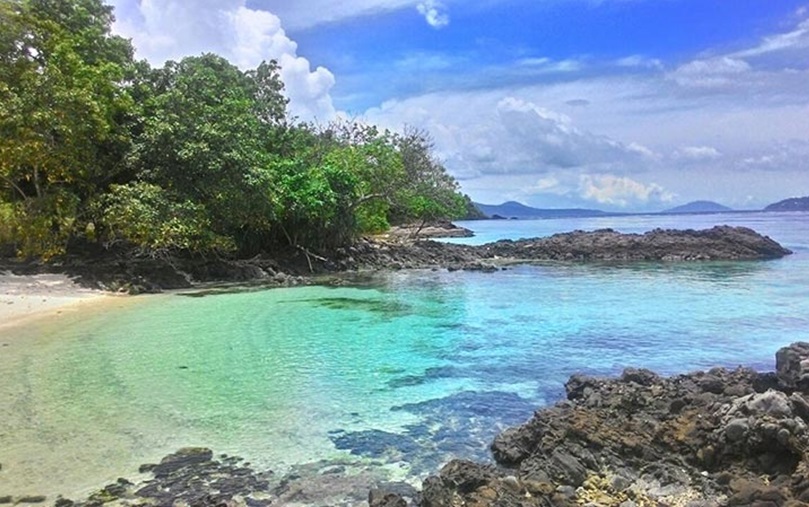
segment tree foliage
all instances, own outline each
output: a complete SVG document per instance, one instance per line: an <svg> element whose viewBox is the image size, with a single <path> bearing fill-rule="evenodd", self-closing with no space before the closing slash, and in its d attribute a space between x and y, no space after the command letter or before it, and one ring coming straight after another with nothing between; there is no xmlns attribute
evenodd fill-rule
<svg viewBox="0 0 809 507"><path fill-rule="evenodd" d="M127 66L132 62L132 51L129 43L108 33L113 11L99 0L36 0L18 1L1 0L0 5L0 23L4 28L0 43L0 178L6 202L14 202L14 241L20 245L21 253L47 256L59 253L73 233L82 201L97 192L108 172L112 171L128 148L129 137L122 117L131 104L126 88L121 85Z"/></svg>
<svg viewBox="0 0 809 507"><path fill-rule="evenodd" d="M100 0L0 0L0 167L0 246L14 248L20 255L48 257L63 253L71 242L86 241L107 245L125 244L151 254L172 252L252 254L284 244L321 251L350 242L359 235L382 231L392 223L454 217L462 215L464 201L456 182L433 155L428 134L408 128L401 135L356 122L337 122L323 127L296 123L286 113L287 104L277 62L269 61L246 73L217 55L205 54L153 68L145 62L135 62L130 42L110 34L114 11Z"/></svg>

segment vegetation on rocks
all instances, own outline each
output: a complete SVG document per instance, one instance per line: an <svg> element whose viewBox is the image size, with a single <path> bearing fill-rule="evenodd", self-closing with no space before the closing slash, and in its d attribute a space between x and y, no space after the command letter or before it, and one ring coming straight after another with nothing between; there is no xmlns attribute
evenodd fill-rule
<svg viewBox="0 0 809 507"><path fill-rule="evenodd" d="M0 248L23 257L48 259L78 247L127 247L148 255L185 253L250 256L286 245L308 252L337 248L365 233L383 231L391 224L463 216L468 200L458 192L457 183L433 155L428 134L410 128L398 134L358 123L339 122L323 126L302 123L289 116L278 66L273 60L246 72L213 53L191 57L156 68L134 59L131 42L110 33L114 10L100 0L0 0L0 195Z"/></svg>

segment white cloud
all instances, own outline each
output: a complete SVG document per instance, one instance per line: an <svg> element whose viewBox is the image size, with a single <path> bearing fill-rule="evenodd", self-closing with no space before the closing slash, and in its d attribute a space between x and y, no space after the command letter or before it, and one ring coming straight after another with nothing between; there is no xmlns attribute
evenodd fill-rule
<svg viewBox="0 0 809 507"><path fill-rule="evenodd" d="M447 26L450 22L450 19L445 6L437 0L424 0L417 5L417 10L425 19L430 26L436 29L440 29Z"/></svg>
<svg viewBox="0 0 809 507"><path fill-rule="evenodd" d="M736 167L741 170L770 172L781 171L785 169L796 169L809 172L809 140L794 140L776 142L749 152L737 162Z"/></svg>
<svg viewBox="0 0 809 507"><path fill-rule="evenodd" d="M308 29L319 25L338 22L358 17L365 16L407 8L415 8L420 0L310 0L302 1L280 0L252 0L252 4L266 10L273 12L283 19L286 26L293 30Z"/></svg>
<svg viewBox="0 0 809 507"><path fill-rule="evenodd" d="M733 56L739 58L746 58L797 49L809 49L809 19L803 21L793 30L785 33L772 35L764 38L757 46L734 53ZM797 15L802 17L808 14L805 9L799 9Z"/></svg>
<svg viewBox="0 0 809 507"><path fill-rule="evenodd" d="M624 207L632 205L669 202L674 201L675 195L656 183L646 184L627 177L622 177L609 174L602 175L581 175L579 190L582 198L602 204Z"/></svg>
<svg viewBox="0 0 809 507"><path fill-rule="evenodd" d="M278 17L271 12L247 8L244 0L199 0L193 3L178 0L115 0L117 20L113 30L120 35L131 38L139 56L158 66L169 60L177 60L187 56L210 52L223 56L243 69L255 68L262 60L276 59L281 66L281 76L286 86L285 92L290 99L289 112L305 120L314 119L329 120L335 113L330 94L336 79L328 69L321 67L312 70L310 61L297 55L297 44L287 36Z"/></svg>
<svg viewBox="0 0 809 507"><path fill-rule="evenodd" d="M576 128L569 117L537 106L532 103L512 97L506 97L497 104L497 111L503 131L490 140L511 158L510 165L513 170L536 170L541 167L562 168L570 168L588 166L610 167L617 164L633 170L653 155L650 150L637 144L625 144L615 140Z"/></svg>
<svg viewBox="0 0 809 507"><path fill-rule="evenodd" d="M554 176L551 175L538 179L534 185L530 189L531 193L554 192L558 192L561 183L559 179Z"/></svg>
<svg viewBox="0 0 809 507"><path fill-rule="evenodd" d="M531 69L533 74L542 73L552 74L553 73L570 73L577 72L583 69L583 65L581 61L574 59L555 60L545 57L527 57L519 60L515 62L517 66L525 68Z"/></svg>
<svg viewBox="0 0 809 507"><path fill-rule="evenodd" d="M681 66L671 73L670 78L677 82L680 86L687 87L712 88L721 87L733 83L740 75L751 71L751 66L746 61L728 56L723 56L710 59L695 60Z"/></svg>
<svg viewBox="0 0 809 507"><path fill-rule="evenodd" d="M696 161L715 160L722 157L722 153L714 147L706 146L686 146L688 147L683 147L675 151L672 156L675 160Z"/></svg>
<svg viewBox="0 0 809 507"><path fill-rule="evenodd" d="M632 55L617 60L613 63L620 67L633 68L639 68L662 69L664 64L658 59L650 58L640 55Z"/></svg>

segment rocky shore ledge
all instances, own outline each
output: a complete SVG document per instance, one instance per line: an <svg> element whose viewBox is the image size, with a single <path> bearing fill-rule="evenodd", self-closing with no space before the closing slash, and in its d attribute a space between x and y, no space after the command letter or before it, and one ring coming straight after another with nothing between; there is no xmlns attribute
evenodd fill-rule
<svg viewBox="0 0 809 507"><path fill-rule="evenodd" d="M748 228L719 226L706 230L655 230L642 234L624 234L608 229L591 232L576 231L543 238L500 241L478 246L451 244L433 241L403 241L401 236L394 240L366 239L328 253L289 248L248 259L194 258L155 258L134 256L125 252L106 252L68 256L48 264L28 264L8 260L0 262L0 270L23 274L54 272L67 274L84 286L114 292L145 293L171 289L182 289L209 282L259 283L268 286L285 286L320 282L312 276L355 271L399 269L434 269L495 271L508 264L542 261L589 262L757 260L781 258L792 253L775 241Z"/></svg>
<svg viewBox="0 0 809 507"><path fill-rule="evenodd" d="M552 506L681 506L685 507L732 506L773 507L809 505L809 343L799 342L776 352L776 372L760 373L748 368L729 370L720 368L665 378L645 369L627 369L618 378L596 378L574 374L566 384L567 400L537 411L532 419L519 427L508 429L495 438L490 447L496 464L481 464L453 459L437 475L425 479L421 493L398 484L372 483L368 501L371 507ZM121 478L79 503L59 498L56 507L97 507L101 505L231 507L256 507L292 503L305 506L326 490L341 470L324 471L314 483L293 474L279 481L269 472L258 473L237 458L221 456L217 460L209 449L188 448L166 457L158 464L142 466L140 471L151 473L154 478L138 485Z"/></svg>
<svg viewBox="0 0 809 507"><path fill-rule="evenodd" d="M644 369L626 369L619 378L607 379L575 375L566 383L567 400L536 412L529 422L499 434L490 447L497 465L481 465L465 461L453 461L424 483L420 504L425 507L476 506L670 506L742 506L765 507L809 505L809 343L799 342L778 351L776 373L759 373L747 368L713 370L666 378Z"/></svg>

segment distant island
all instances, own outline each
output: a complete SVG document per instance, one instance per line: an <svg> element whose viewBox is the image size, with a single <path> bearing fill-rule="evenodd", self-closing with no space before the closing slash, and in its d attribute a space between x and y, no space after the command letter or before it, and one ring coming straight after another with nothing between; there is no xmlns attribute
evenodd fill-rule
<svg viewBox="0 0 809 507"><path fill-rule="evenodd" d="M805 197L789 198L770 205L765 208L764 211L782 212L791 211L809 211L809 196Z"/></svg>
<svg viewBox="0 0 809 507"><path fill-rule="evenodd" d="M505 219L513 218L518 219L561 218L593 217L610 215L612 214L601 210L572 208L566 209L548 209L534 208L515 201L509 201L498 205L490 205L478 203L473 203L483 214L490 218L494 219L498 218Z"/></svg>
<svg viewBox="0 0 809 507"><path fill-rule="evenodd" d="M712 201L699 200L663 211L664 214L677 214L700 213L710 213L729 212L734 210L730 208Z"/></svg>
<svg viewBox="0 0 809 507"><path fill-rule="evenodd" d="M480 213L469 213L464 218L468 220L485 219L540 219L606 217L636 215L702 214L735 212L739 213L764 212L784 212L809 211L809 196L786 199L767 206L762 210L737 210L712 201L704 200L699 200L657 212L617 212L583 208L564 208L554 209L533 207L514 201L509 201L496 205L471 202L471 208Z"/></svg>

